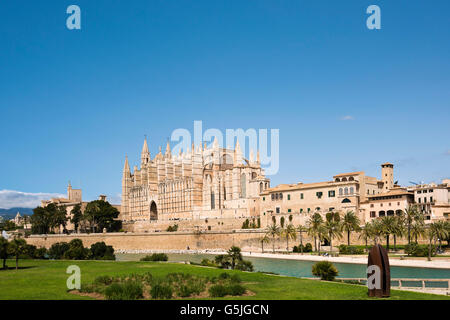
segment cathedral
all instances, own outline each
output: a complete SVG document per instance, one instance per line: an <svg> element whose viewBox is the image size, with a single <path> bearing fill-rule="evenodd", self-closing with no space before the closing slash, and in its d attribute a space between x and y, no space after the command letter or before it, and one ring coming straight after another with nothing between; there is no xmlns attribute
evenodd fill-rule
<svg viewBox="0 0 450 320"><path fill-rule="evenodd" d="M193 146L186 152L176 155L172 154L169 142L163 155L159 148L159 152L152 160L146 138L141 153L140 169L136 165L131 172L127 157L123 168L121 219L130 231L162 230L167 226L176 224L183 229L191 229L195 227L206 227L210 230L236 227L247 219L254 219L259 217L259 209L260 193L270 187L270 181L264 175L264 171L261 167L258 151L256 157L251 149L249 159L244 158L238 140L234 150L219 147L217 139L213 142L211 147L203 146ZM208 220L216 222L213 227L211 222L207 227Z"/></svg>

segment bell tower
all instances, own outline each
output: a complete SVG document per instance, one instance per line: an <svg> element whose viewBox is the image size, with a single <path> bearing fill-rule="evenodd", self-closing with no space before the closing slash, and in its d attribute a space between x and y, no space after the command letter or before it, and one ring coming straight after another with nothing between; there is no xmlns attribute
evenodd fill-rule
<svg viewBox="0 0 450 320"><path fill-rule="evenodd" d="M391 163L386 162L381 165L382 169L381 176L382 174L381 179L383 182L383 192L387 192L391 189L392 189L394 185L393 180L394 182L393 171L393 164Z"/></svg>

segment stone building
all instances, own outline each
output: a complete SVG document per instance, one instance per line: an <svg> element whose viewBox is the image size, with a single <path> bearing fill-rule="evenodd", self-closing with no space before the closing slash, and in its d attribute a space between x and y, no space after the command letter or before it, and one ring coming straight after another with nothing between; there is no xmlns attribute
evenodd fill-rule
<svg viewBox="0 0 450 320"><path fill-rule="evenodd" d="M381 165L381 179L365 175L362 171L357 172L343 173L335 175L331 181L312 183L282 184L275 187L263 191L260 196L261 200L261 217L264 225L271 224L274 216L278 224L282 217L286 220L291 216L294 224L305 224L311 215L316 212L324 214L330 211L337 211L344 212L351 210L358 214L361 221L365 221L365 213L360 211L361 204L367 201L373 196L382 193L395 187L393 169L393 164L389 163L385 163Z"/></svg>
<svg viewBox="0 0 450 320"><path fill-rule="evenodd" d="M138 231L161 230L172 224L177 224L183 229L192 229L199 226L204 227L211 219L215 220L214 229L238 228L242 220L259 216L259 194L270 187L270 180L265 178L263 170L260 165L259 152L255 158L252 150L249 159L244 158L238 140L234 150L220 147L216 138L211 147L203 146L194 146L185 152L173 155L168 141L164 155L159 148L159 153L152 159L145 139L142 150L140 168L135 166L131 172L127 157L123 168L121 218L128 231ZM209 223L208 229L212 228L213 224Z"/></svg>

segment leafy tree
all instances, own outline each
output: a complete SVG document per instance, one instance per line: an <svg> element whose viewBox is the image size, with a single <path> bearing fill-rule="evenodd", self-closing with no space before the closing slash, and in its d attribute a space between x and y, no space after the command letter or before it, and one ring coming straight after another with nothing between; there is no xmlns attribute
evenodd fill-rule
<svg viewBox="0 0 450 320"><path fill-rule="evenodd" d="M31 220L32 228L32 233L35 234L45 234L49 233L50 227L50 217L48 211L42 207L38 207L34 209L33 210L33 214L30 219Z"/></svg>
<svg viewBox="0 0 450 320"><path fill-rule="evenodd" d="M104 260L115 260L114 250L112 246L108 246L103 242L98 242L93 244L92 244L90 249L91 257L92 259L99 260L99 259Z"/></svg>
<svg viewBox="0 0 450 320"><path fill-rule="evenodd" d="M78 239L74 239L69 242L69 249L64 253L63 257L66 259L78 260L82 260L86 259L89 255L89 249L83 247L83 245L82 240Z"/></svg>
<svg viewBox="0 0 450 320"><path fill-rule="evenodd" d="M350 245L350 240L351 232L354 231L360 231L360 220L356 214L352 211L350 210L345 213L343 217L342 226L344 231L347 232L347 240L349 247Z"/></svg>
<svg viewBox="0 0 450 320"><path fill-rule="evenodd" d="M70 250L68 249L70 248L68 243L66 242L60 242L58 243L54 243L50 248L48 252L49 258L52 259L62 259L66 251Z"/></svg>
<svg viewBox="0 0 450 320"><path fill-rule="evenodd" d="M4 260L3 261L3 269L5 269L7 268L6 264L6 260L8 256L8 251L9 243L6 239L1 236L0 237L0 259Z"/></svg>
<svg viewBox="0 0 450 320"><path fill-rule="evenodd" d="M9 231L16 230L18 228L14 222L9 220L5 220L5 221L0 222L0 231Z"/></svg>
<svg viewBox="0 0 450 320"><path fill-rule="evenodd" d="M119 212L116 208L109 204L109 202L101 200L95 200L87 204L84 214L84 218L88 221L93 232L102 232L105 227L108 232L114 231L118 231L120 228L120 224L115 220L118 216Z"/></svg>
<svg viewBox="0 0 450 320"><path fill-rule="evenodd" d="M312 274L316 276L321 277L322 280L333 281L338 274L338 270L336 268L331 262L327 261L321 261L319 262L318 262L312 266Z"/></svg>
<svg viewBox="0 0 450 320"><path fill-rule="evenodd" d="M67 216L67 211L65 206L56 206L52 218L52 224L54 228L56 228L60 229L61 226L63 230L63 233L67 233L67 229L66 228L67 222L69 219Z"/></svg>
<svg viewBox="0 0 450 320"><path fill-rule="evenodd" d="M266 235L272 237L273 253L275 253L275 237L279 236L281 234L281 230L274 222L272 225L268 226L266 231Z"/></svg>
<svg viewBox="0 0 450 320"><path fill-rule="evenodd" d="M81 210L81 204L78 204L74 206L74 207L71 211L71 223L73 223L76 231L78 232L80 224L80 223L83 219L83 214Z"/></svg>
<svg viewBox="0 0 450 320"><path fill-rule="evenodd" d="M16 266L16 270L18 270L18 264L19 256L26 253L27 247L26 241L24 239L16 238L11 241L8 246L9 252L11 255L15 256Z"/></svg>
<svg viewBox="0 0 450 320"><path fill-rule="evenodd" d="M230 260L228 255L219 255L215 256L215 262L220 268L227 269L231 266Z"/></svg>

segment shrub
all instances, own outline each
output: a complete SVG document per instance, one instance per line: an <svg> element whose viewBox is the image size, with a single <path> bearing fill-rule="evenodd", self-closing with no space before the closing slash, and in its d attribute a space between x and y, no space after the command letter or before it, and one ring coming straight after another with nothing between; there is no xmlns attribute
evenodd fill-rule
<svg viewBox="0 0 450 320"><path fill-rule="evenodd" d="M240 283L241 281L241 279L239 275L237 274L233 274L230 279L232 283Z"/></svg>
<svg viewBox="0 0 450 320"><path fill-rule="evenodd" d="M162 283L157 283L152 286L150 291L150 295L151 295L153 299L171 299L173 294L173 290L171 286L169 284L160 282Z"/></svg>
<svg viewBox="0 0 450 320"><path fill-rule="evenodd" d="M340 244L338 248L339 248L339 253L342 254L364 254L364 250L362 247L358 246L349 246L344 244Z"/></svg>
<svg viewBox="0 0 450 320"><path fill-rule="evenodd" d="M215 284L209 288L209 293L211 297L223 297L228 294L228 290L227 289L224 285L220 284Z"/></svg>
<svg viewBox="0 0 450 320"><path fill-rule="evenodd" d="M238 262L235 268L235 269L243 271L247 271L252 272L254 269L252 262L247 260L242 260Z"/></svg>
<svg viewBox="0 0 450 320"><path fill-rule="evenodd" d="M108 246L103 242L98 242L93 244L92 244L90 249L91 257L92 259L99 260L115 260L114 250L112 246Z"/></svg>
<svg viewBox="0 0 450 320"><path fill-rule="evenodd" d="M141 284L133 281L127 281L123 283L114 283L107 287L105 291L105 298L109 300L135 300L143 297L143 289Z"/></svg>
<svg viewBox="0 0 450 320"><path fill-rule="evenodd" d="M151 255L148 255L140 259L140 261L168 261L168 256L164 253L155 253Z"/></svg>
<svg viewBox="0 0 450 320"><path fill-rule="evenodd" d="M94 284L108 285L112 284L113 280L113 278L108 276L99 276L94 280Z"/></svg>
<svg viewBox="0 0 450 320"><path fill-rule="evenodd" d="M178 224L173 225L175 226L170 226L165 230L169 232L174 232L178 230Z"/></svg>
<svg viewBox="0 0 450 320"><path fill-rule="evenodd" d="M50 259L60 259L64 256L65 252L69 250L69 244L66 242L60 242L52 245L49 250L48 253Z"/></svg>
<svg viewBox="0 0 450 320"><path fill-rule="evenodd" d="M405 253L415 257L427 257L429 253L429 246L427 245L420 245L416 243L412 243L408 245L405 245ZM437 250L436 246L432 245L431 252L431 256L435 256Z"/></svg>
<svg viewBox="0 0 450 320"><path fill-rule="evenodd" d="M312 252L312 244L310 243L306 243L305 247L304 248L303 252Z"/></svg>
<svg viewBox="0 0 450 320"><path fill-rule="evenodd" d="M333 281L338 274L338 271L332 263L328 261L320 261L313 265L312 270L312 274L319 277L323 280Z"/></svg>
<svg viewBox="0 0 450 320"><path fill-rule="evenodd" d="M230 278L230 274L225 272L224 272L219 275L219 279L226 280L224 279L228 279Z"/></svg>
<svg viewBox="0 0 450 320"><path fill-rule="evenodd" d="M242 285L238 284L232 284L227 287L227 291L229 295L235 296L239 296L243 295L246 291L246 290Z"/></svg>

